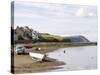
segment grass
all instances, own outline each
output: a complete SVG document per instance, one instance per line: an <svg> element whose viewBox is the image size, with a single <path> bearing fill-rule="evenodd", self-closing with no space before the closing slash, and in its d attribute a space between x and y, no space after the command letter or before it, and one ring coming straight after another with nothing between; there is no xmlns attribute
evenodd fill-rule
<svg viewBox="0 0 100 75"><path fill-rule="evenodd" d="M94 46L98 44L96 42L92 42L82 43L69 43L61 42L63 43L59 42L61 43L33 43L33 48L37 48L37 47L41 48L41 50L36 52L43 53L43 54L46 53L51 52L57 49L62 48L68 47L72 47L85 46Z"/></svg>
<svg viewBox="0 0 100 75"><path fill-rule="evenodd" d="M61 42L63 43L60 42L58 43L33 43L33 47L37 47L46 48L53 48L51 47L56 48L68 47L79 46L88 46L91 45L89 46L93 45L97 45L97 43L96 42L92 42L82 43L84 42L76 43L69 43Z"/></svg>
<svg viewBox="0 0 100 75"><path fill-rule="evenodd" d="M37 48L37 47L42 49L42 50L38 52L43 53L45 53L53 51L60 48L71 47L85 46L93 46L97 45L97 42L89 42L83 43L85 42L75 43L70 43L66 42L68 43L64 42L36 42L38 43L34 43L32 44L34 49ZM15 48L16 43L14 46Z"/></svg>
<svg viewBox="0 0 100 75"><path fill-rule="evenodd" d="M56 39L60 41L63 40L63 37L55 35L41 35L42 37L49 40L50 39L51 40L55 38Z"/></svg>

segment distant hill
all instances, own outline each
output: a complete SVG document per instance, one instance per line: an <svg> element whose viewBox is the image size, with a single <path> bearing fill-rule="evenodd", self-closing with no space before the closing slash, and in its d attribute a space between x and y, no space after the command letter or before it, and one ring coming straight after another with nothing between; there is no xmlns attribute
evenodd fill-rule
<svg viewBox="0 0 100 75"><path fill-rule="evenodd" d="M80 36L72 36L63 38L63 40L61 41L68 42L89 42L89 40L83 36L79 35Z"/></svg>
<svg viewBox="0 0 100 75"><path fill-rule="evenodd" d="M18 27L20 26L16 27L16 29L12 29L12 33L14 30L14 41L17 42L89 42L89 40L83 36L79 35L80 36L73 36L67 37L63 37L56 35L52 35L48 33L41 33L36 31L32 29L27 26L23 27Z"/></svg>

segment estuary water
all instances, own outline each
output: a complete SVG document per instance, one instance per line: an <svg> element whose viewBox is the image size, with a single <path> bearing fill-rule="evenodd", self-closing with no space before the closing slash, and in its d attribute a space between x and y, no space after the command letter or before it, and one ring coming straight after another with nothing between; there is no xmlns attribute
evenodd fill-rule
<svg viewBox="0 0 100 75"><path fill-rule="evenodd" d="M51 58L58 59L56 60L62 61L66 64L65 65L59 66L56 67L62 67L60 69L52 70L53 71L64 71L79 70L83 70L96 69L97 67L97 46L81 46L79 47L72 47L62 48L57 50L53 52L48 53L48 56Z"/></svg>

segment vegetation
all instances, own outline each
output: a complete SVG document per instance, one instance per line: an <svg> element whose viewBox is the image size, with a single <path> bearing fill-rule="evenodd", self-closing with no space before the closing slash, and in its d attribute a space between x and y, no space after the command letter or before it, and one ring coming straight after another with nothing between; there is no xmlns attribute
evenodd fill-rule
<svg viewBox="0 0 100 75"><path fill-rule="evenodd" d="M41 33L34 30L26 26L24 27L17 27L16 29L12 29L11 32L13 32L12 35L12 42L14 38L14 42L15 44L18 43L27 43L42 42L58 42L56 43L62 42L71 43L72 46L74 42L75 43L80 43L81 45L81 42L85 43L90 42L88 39L83 36L80 35L76 36L64 37L56 35L52 35L48 33ZM69 45L71 44L66 44Z"/></svg>
<svg viewBox="0 0 100 75"><path fill-rule="evenodd" d="M63 37L55 35L53 35L47 34L49 35L43 34L45 35L41 35L41 38L43 38L42 41L49 42L61 42L63 38Z"/></svg>
<svg viewBox="0 0 100 75"><path fill-rule="evenodd" d="M51 35L42 35L40 36L38 41L41 42L59 42L59 39L58 39Z"/></svg>
<svg viewBox="0 0 100 75"><path fill-rule="evenodd" d="M35 47L48 48L52 47L55 48L60 48L67 47L80 46L87 46L91 45L89 46L93 45L97 45L97 43L96 42L92 42L82 43L84 42L76 43L70 43L63 42L61 43L62 42L58 43L53 42L55 43L35 43L34 42L33 47Z"/></svg>

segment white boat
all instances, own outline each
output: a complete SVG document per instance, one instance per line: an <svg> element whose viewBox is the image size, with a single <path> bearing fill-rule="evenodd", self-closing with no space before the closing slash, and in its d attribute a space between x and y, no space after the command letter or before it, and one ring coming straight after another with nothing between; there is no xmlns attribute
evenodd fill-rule
<svg viewBox="0 0 100 75"><path fill-rule="evenodd" d="M44 54L37 53L29 52L30 58L31 56L33 60L36 61L43 61L41 60L45 59L46 55Z"/></svg>

